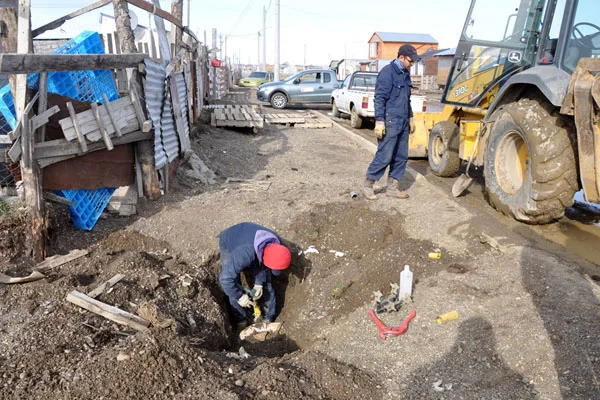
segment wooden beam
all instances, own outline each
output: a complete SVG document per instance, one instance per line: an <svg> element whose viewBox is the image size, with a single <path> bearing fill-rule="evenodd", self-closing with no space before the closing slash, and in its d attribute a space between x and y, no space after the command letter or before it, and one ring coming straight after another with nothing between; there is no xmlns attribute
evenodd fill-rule
<svg viewBox="0 0 600 400"><path fill-rule="evenodd" d="M77 115L71 102L67 102L66 104L76 133L77 135L78 141L81 147L81 149L83 153L87 152L87 145L86 140L82 133L77 119Z"/></svg>
<svg viewBox="0 0 600 400"><path fill-rule="evenodd" d="M113 0L101 0L71 13L61 17L38 28L32 31L32 37L36 37L49 30L58 28L63 25L66 21L88 12L109 4Z"/></svg>
<svg viewBox="0 0 600 400"><path fill-rule="evenodd" d="M78 142L69 142L64 139L59 139L36 144L34 154L36 160L43 161L42 159L52 157L58 157L83 154L80 146ZM136 131L121 137L112 138L112 142L114 146L151 139L151 135L140 131ZM94 142L88 144L88 152L106 149L104 142Z"/></svg>
<svg viewBox="0 0 600 400"><path fill-rule="evenodd" d="M77 291L72 291L68 295L66 300L76 305L106 318L117 323L127 326L142 332L145 332L149 330L150 323L142 318L113 306L103 303Z"/></svg>
<svg viewBox="0 0 600 400"><path fill-rule="evenodd" d="M95 103L91 103L91 109L97 123L104 142L106 147L109 151L114 149L114 147L104 124L100 115L98 105Z"/></svg>
<svg viewBox="0 0 600 400"><path fill-rule="evenodd" d="M34 271L45 273L54 268L62 265L68 262L72 261L88 254L87 250L76 249L71 251L65 255L57 255L47 258L43 261L38 264L34 267Z"/></svg>
<svg viewBox="0 0 600 400"><path fill-rule="evenodd" d="M43 191L43 196L45 200L53 202L70 206L75 206L75 203L61 196L59 196L53 193L48 191Z"/></svg>
<svg viewBox="0 0 600 400"><path fill-rule="evenodd" d="M30 0L19 0L18 15L18 32L17 53L24 55L31 52L31 39L30 35L31 31L30 4ZM26 106L27 100L27 75L28 71L18 70L16 71L11 71L18 74L16 78L16 86L14 102L15 112L18 121L23 117L23 112Z"/></svg>
<svg viewBox="0 0 600 400"><path fill-rule="evenodd" d="M163 19L156 14L154 18L156 27L157 34L159 41L159 49L161 54L161 58L163 62L163 65L167 65L171 59L170 48ZM155 6L160 6L159 0L153 0Z"/></svg>
<svg viewBox="0 0 600 400"><path fill-rule="evenodd" d="M160 8L160 6L155 5L147 1L143 0L125 0L129 3L133 5L170 22L182 29L184 28L182 21L166 11Z"/></svg>
<svg viewBox="0 0 600 400"><path fill-rule="evenodd" d="M114 69L123 68L137 68L138 64L142 63L146 55L137 53L119 55L111 54L75 54L71 55L65 54L0 54L0 73L19 73L19 74L43 72Z"/></svg>
<svg viewBox="0 0 600 400"><path fill-rule="evenodd" d="M106 94L104 93L103 92L102 96L104 103L104 105L109 116L111 122L115 131L117 137L119 137L123 136L123 134L117 122L118 121L113 110L109 100Z"/></svg>

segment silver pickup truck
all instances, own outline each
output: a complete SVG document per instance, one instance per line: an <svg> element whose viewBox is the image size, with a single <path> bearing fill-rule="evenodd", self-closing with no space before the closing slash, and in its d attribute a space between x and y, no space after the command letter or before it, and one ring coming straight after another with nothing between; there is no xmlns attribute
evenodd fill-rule
<svg viewBox="0 0 600 400"><path fill-rule="evenodd" d="M374 102L373 102L378 72L357 71L346 77L340 88L332 92L330 101L332 106L332 113L334 117L339 117L343 114L350 114L350 125L357 129L361 128L365 119L374 119ZM413 112L426 112L426 100L425 96L413 94L411 97L411 103Z"/></svg>
<svg viewBox="0 0 600 400"><path fill-rule="evenodd" d="M331 70L316 70L314 69L301 71L287 78L282 81L267 83L260 85L257 91L257 99L264 102L269 102L273 108L282 109L292 102L299 103L328 103L333 90L340 87L341 82L337 80L335 72Z"/></svg>

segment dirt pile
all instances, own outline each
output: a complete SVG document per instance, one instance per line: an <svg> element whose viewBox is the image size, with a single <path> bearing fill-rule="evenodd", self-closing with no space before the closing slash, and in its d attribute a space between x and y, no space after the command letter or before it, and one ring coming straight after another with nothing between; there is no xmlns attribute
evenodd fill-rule
<svg viewBox="0 0 600 400"><path fill-rule="evenodd" d="M87 399L174 398L236 399L265 398L349 398L351 391L360 393L367 399L375 386L367 375L320 354L304 353L284 336L268 343L247 344L248 359L238 353L240 345L231 330L224 306L225 302L216 279L220 267L216 255L202 265L189 265L172 255L167 244L129 231L118 231L91 247L88 255L52 271L47 280L16 286L0 285L0 384L3 398ZM148 319L152 324L150 332L142 333L117 324L65 301L67 294L73 290L86 293L117 274L124 274L123 279L96 299Z"/></svg>

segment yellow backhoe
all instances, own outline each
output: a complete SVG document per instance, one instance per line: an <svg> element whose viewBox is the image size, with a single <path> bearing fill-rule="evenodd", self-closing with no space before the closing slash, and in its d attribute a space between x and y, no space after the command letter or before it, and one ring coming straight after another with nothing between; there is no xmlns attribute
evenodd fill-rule
<svg viewBox="0 0 600 400"><path fill-rule="evenodd" d="M411 156L422 154L425 146L430 166L436 175L446 177L456 176L463 162L467 162L467 171L455 182L453 195L460 195L470 182L468 170L471 166L482 167L488 200L496 209L521 221L532 224L546 224L562 216L565 210L573 204L575 193L582 188L586 201L600 202L600 45L600 0L472 0L442 98L445 107L441 113L416 114L419 131L410 139Z"/></svg>

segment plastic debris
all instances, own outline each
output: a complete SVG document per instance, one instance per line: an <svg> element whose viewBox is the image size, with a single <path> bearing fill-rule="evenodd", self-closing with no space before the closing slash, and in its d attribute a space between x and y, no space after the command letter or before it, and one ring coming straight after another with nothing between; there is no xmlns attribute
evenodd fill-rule
<svg viewBox="0 0 600 400"><path fill-rule="evenodd" d="M436 319L436 323L440 324L458 319L459 316L457 311L452 311L447 313L439 315Z"/></svg>

